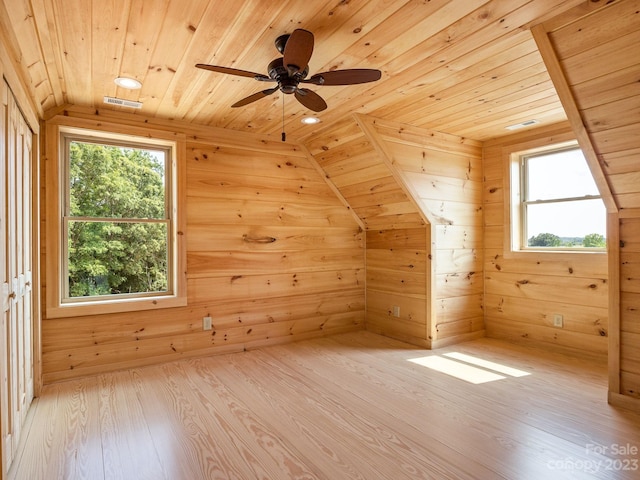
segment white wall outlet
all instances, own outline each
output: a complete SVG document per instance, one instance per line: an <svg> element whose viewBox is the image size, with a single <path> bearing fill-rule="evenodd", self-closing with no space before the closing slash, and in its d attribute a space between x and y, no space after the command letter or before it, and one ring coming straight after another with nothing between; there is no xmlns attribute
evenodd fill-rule
<svg viewBox="0 0 640 480"><path fill-rule="evenodd" d="M392 308L393 316L396 317L400 317L400 307L398 306L393 306Z"/></svg>
<svg viewBox="0 0 640 480"><path fill-rule="evenodd" d="M205 316L207 317L203 317L203 330L211 330L212 328L212 318L209 316Z"/></svg>
<svg viewBox="0 0 640 480"><path fill-rule="evenodd" d="M554 314L553 319L553 326L555 327L562 328L563 326L563 315L559 314Z"/></svg>

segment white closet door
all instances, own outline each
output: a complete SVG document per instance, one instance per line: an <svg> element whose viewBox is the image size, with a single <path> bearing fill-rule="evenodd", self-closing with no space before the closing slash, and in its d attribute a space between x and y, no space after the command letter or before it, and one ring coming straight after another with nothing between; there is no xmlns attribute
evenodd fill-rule
<svg viewBox="0 0 640 480"><path fill-rule="evenodd" d="M2 330L0 334L4 354L0 363L0 373L2 377L1 414L3 473L7 470L15 454L23 424L29 407L33 399L34 386L33 375L33 344L32 257L33 253L32 220L32 134L7 86L3 81L2 88L2 119L0 123L0 133L3 137L0 165L2 172L1 200L2 206L1 230L2 240Z"/></svg>

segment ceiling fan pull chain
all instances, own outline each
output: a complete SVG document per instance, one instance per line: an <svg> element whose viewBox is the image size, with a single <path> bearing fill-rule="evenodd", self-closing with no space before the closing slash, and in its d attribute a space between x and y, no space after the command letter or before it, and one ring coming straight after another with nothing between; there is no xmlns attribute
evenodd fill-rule
<svg viewBox="0 0 640 480"><path fill-rule="evenodd" d="M282 135L281 133L282 142L286 142L285 123L285 106L284 101L285 103L284 97L284 93L282 96Z"/></svg>

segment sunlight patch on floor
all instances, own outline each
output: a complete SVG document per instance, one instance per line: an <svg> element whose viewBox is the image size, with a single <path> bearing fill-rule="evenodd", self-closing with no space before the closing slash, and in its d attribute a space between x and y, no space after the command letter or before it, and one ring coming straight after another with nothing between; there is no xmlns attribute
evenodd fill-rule
<svg viewBox="0 0 640 480"><path fill-rule="evenodd" d="M451 358L480 367L498 372L513 377L521 377L530 375L530 373L501 364L458 352L452 352L448 353L445 353L444 356Z"/></svg>
<svg viewBox="0 0 640 480"><path fill-rule="evenodd" d="M522 377L530 374L527 372L472 356L456 352L442 354L445 356L435 355L410 359L408 360L414 363L468 382L474 384L480 384L504 379L508 377Z"/></svg>

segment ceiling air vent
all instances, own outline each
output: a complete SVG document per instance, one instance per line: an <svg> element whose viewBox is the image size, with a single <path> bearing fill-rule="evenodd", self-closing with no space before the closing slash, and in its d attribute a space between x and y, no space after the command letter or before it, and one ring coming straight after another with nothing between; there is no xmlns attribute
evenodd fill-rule
<svg viewBox="0 0 640 480"><path fill-rule="evenodd" d="M537 120L533 119L531 120L525 121L521 123L505 127L505 129L510 130L515 130L537 124L540 122Z"/></svg>
<svg viewBox="0 0 640 480"><path fill-rule="evenodd" d="M107 104L121 106L129 107L138 109L142 108L143 103L134 101L127 100L114 97L104 96L104 103Z"/></svg>

